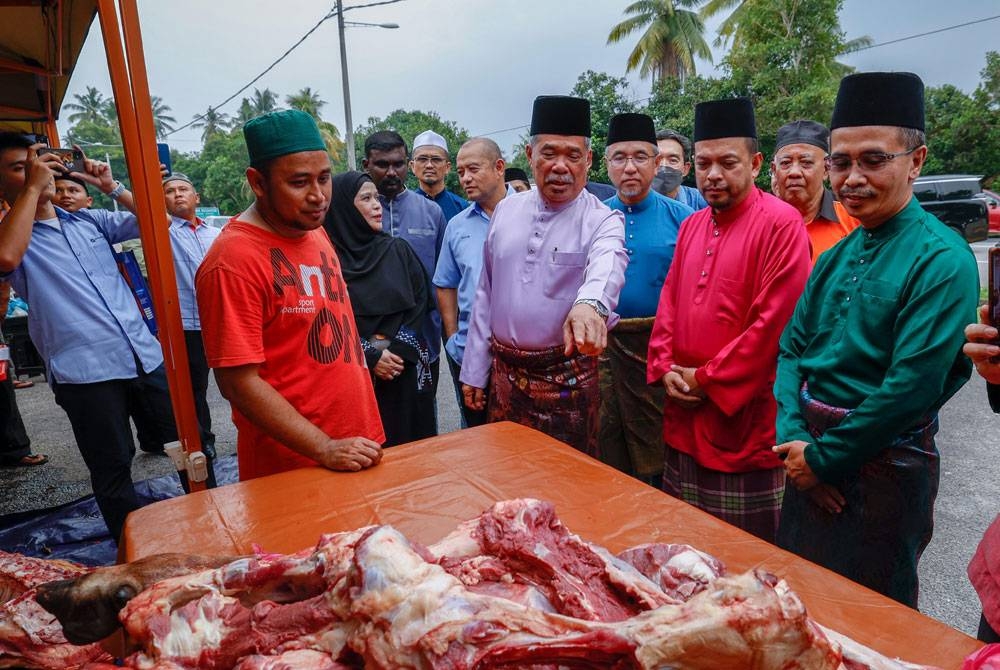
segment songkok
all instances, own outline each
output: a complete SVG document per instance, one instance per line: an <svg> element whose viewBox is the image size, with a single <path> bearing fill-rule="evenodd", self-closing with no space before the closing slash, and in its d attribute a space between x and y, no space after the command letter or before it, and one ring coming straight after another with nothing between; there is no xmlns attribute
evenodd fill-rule
<svg viewBox="0 0 1000 670"><path fill-rule="evenodd" d="M504 172L504 181L507 182L520 180L529 183L529 178L523 169L515 167L506 168Z"/></svg>
<svg viewBox="0 0 1000 670"><path fill-rule="evenodd" d="M439 134L431 130L427 130L417 135L413 142L413 150L425 146L431 146L443 149L447 154L448 150L446 139Z"/></svg>
<svg viewBox="0 0 1000 670"><path fill-rule="evenodd" d="M850 75L841 80L831 122L831 128L866 126L891 126L924 130L924 84L916 74L905 72L892 73L882 72L870 72Z"/></svg>
<svg viewBox="0 0 1000 670"><path fill-rule="evenodd" d="M606 143L609 147L616 142L636 141L646 142L657 145L655 127L652 118L647 115L639 113L624 113L613 116L609 123Z"/></svg>
<svg viewBox="0 0 1000 670"><path fill-rule="evenodd" d="M194 187L194 185L192 181L189 177L182 173L174 172L163 179L162 184L165 186L168 182L175 181L181 181L185 182Z"/></svg>
<svg viewBox="0 0 1000 670"><path fill-rule="evenodd" d="M724 138L734 138L738 137L753 138L757 137L753 104L749 98L741 97L698 103L695 108L694 137L695 142Z"/></svg>
<svg viewBox="0 0 1000 670"><path fill-rule="evenodd" d="M57 181L61 180L70 181L79 185L87 192L89 193L88 185L83 179L71 173L61 173L55 175L54 180Z"/></svg>
<svg viewBox="0 0 1000 670"><path fill-rule="evenodd" d="M258 165L275 158L299 152L327 151L314 118L307 113L297 110L285 110L265 114L250 120L244 125L243 130L251 165Z"/></svg>
<svg viewBox="0 0 1000 670"><path fill-rule="evenodd" d="M556 135L590 137L591 133L590 102L586 99L567 96L538 96L534 101L529 135L551 134Z"/></svg>
<svg viewBox="0 0 1000 670"><path fill-rule="evenodd" d="M820 123L810 120L797 120L778 128L775 152L785 146L793 144L805 144L817 147L828 153L829 149L829 137L830 131Z"/></svg>

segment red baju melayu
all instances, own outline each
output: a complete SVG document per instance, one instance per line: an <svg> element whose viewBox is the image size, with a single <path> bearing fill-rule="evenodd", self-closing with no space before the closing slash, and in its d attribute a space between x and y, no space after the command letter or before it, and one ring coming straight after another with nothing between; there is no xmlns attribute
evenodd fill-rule
<svg viewBox="0 0 1000 670"><path fill-rule="evenodd" d="M757 473L755 481L718 477L729 481L711 486L715 500L700 503L698 495L683 498L734 524L747 527L741 520L761 507L776 526L783 477L780 461L774 453L776 404L772 392L780 336L803 289L810 270L809 242L801 216L792 206L754 187L743 201L731 209L717 212L708 207L690 216L681 228L675 254L661 295L649 345L647 375L649 383L660 383L672 364L697 368L695 376L707 397L699 406L689 410L668 399L664 411L664 440L667 446L668 476L686 468L671 466L671 449L687 456L710 475ZM774 530L748 529L766 537ZM768 494L748 489L763 487L767 481ZM700 488L688 481L679 488ZM762 481L759 471L769 471Z"/></svg>

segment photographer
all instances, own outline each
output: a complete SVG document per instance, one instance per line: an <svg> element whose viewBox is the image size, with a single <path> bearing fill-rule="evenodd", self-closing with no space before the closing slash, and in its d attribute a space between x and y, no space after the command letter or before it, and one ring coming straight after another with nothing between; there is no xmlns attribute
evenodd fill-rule
<svg viewBox="0 0 1000 670"><path fill-rule="evenodd" d="M130 411L138 401L154 405L163 443L177 438L159 343L150 332L137 309L131 291L117 269L111 244L138 236L138 223L132 211L114 212L85 209L73 213L54 206L55 176L67 172L65 159L17 133L4 132L0 134L0 196L12 205L0 228L0 279L7 279L30 304L28 331L44 361L55 399L68 415L79 450L90 472L95 498L114 540L118 540L127 514L139 506L131 477L131 460L135 450L129 422ZM133 206L132 194L112 179L109 165L82 157L79 171L74 174L131 210Z"/></svg>

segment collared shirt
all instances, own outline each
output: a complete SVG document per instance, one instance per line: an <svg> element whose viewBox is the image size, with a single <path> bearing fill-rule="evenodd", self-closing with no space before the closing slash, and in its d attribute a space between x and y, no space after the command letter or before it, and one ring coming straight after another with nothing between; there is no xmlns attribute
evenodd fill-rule
<svg viewBox="0 0 1000 670"><path fill-rule="evenodd" d="M136 359L140 361L144 371L151 372L164 362L160 345L147 328L131 291L119 272L110 244L138 237L137 219L131 213L89 209L71 213L56 207L59 226L38 222L34 225L29 245L20 265L8 276L15 289L30 305L28 322L31 339L45 362L50 381L71 384L91 383L116 379L129 379L137 376Z"/></svg>
<svg viewBox="0 0 1000 670"><path fill-rule="evenodd" d="M782 339L775 392L778 403L777 442L800 440L809 442L804 458L819 478L830 483L860 467L899 435L934 413L970 378L972 363L962 352L965 325L975 321L978 298L978 268L968 244L920 206L914 197L903 210L875 229L858 228L819 258ZM854 410L840 424L814 439L808 432L799 407L799 390L803 382L808 383L810 395L823 403Z"/></svg>
<svg viewBox="0 0 1000 670"><path fill-rule="evenodd" d="M433 280L435 286L447 289L457 289L458 314L458 329L445 344L446 351L456 363L462 364L474 297L483 265L483 251L490 219L478 203L474 203L449 220ZM505 197L516 193L509 185Z"/></svg>
<svg viewBox="0 0 1000 670"><path fill-rule="evenodd" d="M383 229L394 237L399 237L407 241L415 251L427 273L428 281L434 276L437 261L442 245L447 222L441 208L426 198L408 190L403 190L391 201L378 194L383 207ZM439 313L436 308L426 315L424 333L432 362L439 358L441 345L441 321Z"/></svg>
<svg viewBox="0 0 1000 670"><path fill-rule="evenodd" d="M648 383L659 383L672 364L695 368L695 378L708 397L695 408L686 408L668 401L664 408L664 441L674 449L691 455L701 466L724 472L743 472L780 467L781 462L772 451L776 406L772 393L779 339L800 295L810 271L808 240L800 214L794 207L754 187L742 202L724 212L706 208L692 214L682 225L674 258L661 297L649 343L647 371Z"/></svg>
<svg viewBox="0 0 1000 670"><path fill-rule="evenodd" d="M693 210L696 211L708 206L707 202L698 189L690 187L684 185L680 185L676 199L685 204Z"/></svg>
<svg viewBox="0 0 1000 670"><path fill-rule="evenodd" d="M600 300L610 311L616 309L628 258L624 250L624 227L621 213L612 211L594 196L585 190L570 202L557 206L548 204L537 189L505 197L496 208L490 225L484 250L484 265L476 292L461 373L461 382L480 388L486 388L492 362L490 339L525 350L539 350L563 344L562 325L575 301L582 299ZM610 327L618 321L614 313L609 320Z"/></svg>
<svg viewBox="0 0 1000 670"><path fill-rule="evenodd" d="M444 189L435 196L429 195L418 186L414 191L424 196L427 199L434 202L439 205L442 210L445 220L449 221L460 212L469 206L469 202L455 194L447 189Z"/></svg>
<svg viewBox="0 0 1000 670"><path fill-rule="evenodd" d="M806 222L806 228L809 236L812 249L812 260L815 265L819 256L845 237L852 231L860 225L859 221L849 215L843 205L835 200L833 192L825 188L819 211L812 221Z"/></svg>
<svg viewBox="0 0 1000 670"><path fill-rule="evenodd" d="M694 211L676 199L671 199L651 190L643 200L633 205L624 204L618 195L604 201L611 209L623 212L625 223L625 248L630 260L625 272L625 283L620 295L617 311L622 318L642 318L655 316L659 297L674 254L678 234L682 221Z"/></svg>
<svg viewBox="0 0 1000 670"><path fill-rule="evenodd" d="M195 290L195 275L209 248L222 230L206 224L200 217L196 226L186 220L172 216L169 231L171 241L178 293L178 301L184 330L196 331L201 329Z"/></svg>

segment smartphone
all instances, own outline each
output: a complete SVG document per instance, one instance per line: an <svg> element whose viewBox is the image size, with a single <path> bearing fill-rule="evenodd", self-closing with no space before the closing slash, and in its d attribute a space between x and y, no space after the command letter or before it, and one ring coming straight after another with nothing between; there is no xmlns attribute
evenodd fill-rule
<svg viewBox="0 0 1000 670"><path fill-rule="evenodd" d="M1000 243L988 249L988 314L991 326L1000 328Z"/></svg>
<svg viewBox="0 0 1000 670"><path fill-rule="evenodd" d="M85 172L83 152L77 149L59 148L46 147L38 150L39 155L48 154L54 154L58 156L62 162L65 172Z"/></svg>
<svg viewBox="0 0 1000 670"><path fill-rule="evenodd" d="M170 151L169 145L165 143L157 143L158 158L161 165L166 166L167 176L172 174Z"/></svg>

